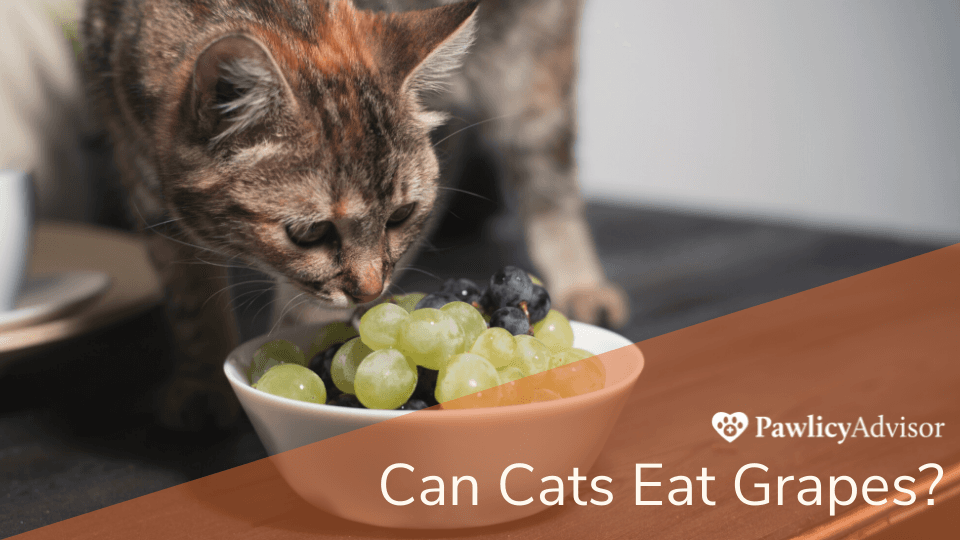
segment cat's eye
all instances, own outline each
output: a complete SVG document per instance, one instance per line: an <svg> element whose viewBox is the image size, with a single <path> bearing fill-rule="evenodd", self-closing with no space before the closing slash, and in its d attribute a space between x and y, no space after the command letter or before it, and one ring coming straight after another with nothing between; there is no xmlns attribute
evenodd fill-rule
<svg viewBox="0 0 960 540"><path fill-rule="evenodd" d="M387 224L389 226L395 226L400 224L410 217L416 205L415 203L410 203L400 207L393 212L389 218Z"/></svg>
<svg viewBox="0 0 960 540"><path fill-rule="evenodd" d="M287 235L294 244L302 248L308 248L335 242L337 238L336 229L333 223L329 221L322 221L305 225L288 225L286 228Z"/></svg>

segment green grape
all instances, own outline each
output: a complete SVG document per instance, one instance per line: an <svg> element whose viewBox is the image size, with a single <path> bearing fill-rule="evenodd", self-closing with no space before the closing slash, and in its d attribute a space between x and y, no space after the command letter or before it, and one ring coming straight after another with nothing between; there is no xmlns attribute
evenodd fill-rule
<svg viewBox="0 0 960 540"><path fill-rule="evenodd" d="M357 331L352 325L344 322L335 322L326 325L319 329L312 339L306 358L308 360L332 346L336 344L343 343L359 335Z"/></svg>
<svg viewBox="0 0 960 540"><path fill-rule="evenodd" d="M551 363L551 368L567 365L596 355L582 349L570 348L555 353Z"/></svg>
<svg viewBox="0 0 960 540"><path fill-rule="evenodd" d="M542 342L554 352L572 347L573 343L573 333L572 328L567 318L559 312L554 310L550 310L544 319L533 325L534 336Z"/></svg>
<svg viewBox="0 0 960 540"><path fill-rule="evenodd" d="M251 364L247 371L250 382L255 383L271 368L281 364L293 363L306 367L307 361L301 349L296 345L286 340L279 339L265 343L255 351Z"/></svg>
<svg viewBox="0 0 960 540"><path fill-rule="evenodd" d="M446 365L439 373L435 393L436 400L441 403L493 388L500 384L499 376L495 367L484 357L471 353L462 353L450 358Z"/></svg>
<svg viewBox="0 0 960 540"><path fill-rule="evenodd" d="M343 393L354 394L354 381L357 368L363 359L373 351L363 343L359 337L351 340L344 344L337 352L332 360L330 370L331 378L334 383Z"/></svg>
<svg viewBox="0 0 960 540"><path fill-rule="evenodd" d="M357 368L354 383L355 393L357 397L364 406L371 409L395 409L399 407L409 399L417 385L417 371L415 366L410 364L403 354L394 349L382 349L373 352L364 359Z"/></svg>
<svg viewBox="0 0 960 540"><path fill-rule="evenodd" d="M521 369L513 365L510 365L497 369L500 384L506 384L520 379L525 376Z"/></svg>
<svg viewBox="0 0 960 540"><path fill-rule="evenodd" d="M417 303L425 297L427 293L417 292L396 296L395 296L393 300L399 306L405 309L409 313L414 311Z"/></svg>
<svg viewBox="0 0 960 540"><path fill-rule="evenodd" d="M437 309L429 308L423 308L410 313L406 321L401 325L400 332L397 342L397 347L408 359L417 364L429 369L439 370L444 366L448 358L461 349L463 340L463 332L455 320L445 313Z"/></svg>
<svg viewBox="0 0 960 540"><path fill-rule="evenodd" d="M497 369L500 385L497 390L498 392L498 405L507 405L520 403L524 388L517 382L525 376L518 367L511 365Z"/></svg>
<svg viewBox="0 0 960 540"><path fill-rule="evenodd" d="M394 348L396 344L396 340L402 323L409 317L409 313L403 308L394 304L384 303L373 307L362 316L359 323L360 337L364 344L374 350Z"/></svg>
<svg viewBox="0 0 960 540"><path fill-rule="evenodd" d="M551 367L552 351L539 340L534 337L525 335L514 336L516 347L514 354L510 360L509 365L519 368L525 376L531 375L545 371Z"/></svg>
<svg viewBox="0 0 960 540"><path fill-rule="evenodd" d="M453 318L464 333L463 346L456 352L467 352L479 336L487 327L480 312L468 303L456 301L447 304L439 310Z"/></svg>
<svg viewBox="0 0 960 540"><path fill-rule="evenodd" d="M470 352L484 357L496 368L500 368L509 364L515 353L516 345L513 335L508 331L502 328L495 327L483 331L472 346Z"/></svg>
<svg viewBox="0 0 960 540"><path fill-rule="evenodd" d="M255 358L251 364L247 371L248 378L251 384L255 385L264 374L272 368L282 364L282 362L272 358L266 357L262 357L259 359Z"/></svg>
<svg viewBox="0 0 960 540"><path fill-rule="evenodd" d="M318 375L306 367L296 364L280 364L268 370L253 387L257 389L275 395L287 398L306 402L322 404L326 402L326 388Z"/></svg>

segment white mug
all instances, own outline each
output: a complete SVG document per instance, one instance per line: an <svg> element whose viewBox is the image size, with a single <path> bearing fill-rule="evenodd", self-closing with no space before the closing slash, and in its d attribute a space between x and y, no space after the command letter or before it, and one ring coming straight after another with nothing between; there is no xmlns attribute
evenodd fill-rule
<svg viewBox="0 0 960 540"><path fill-rule="evenodd" d="M31 234L33 222L33 186L29 175L23 172L10 170L0 170L0 312L13 310L15 306L26 276L28 262L31 250Z"/></svg>

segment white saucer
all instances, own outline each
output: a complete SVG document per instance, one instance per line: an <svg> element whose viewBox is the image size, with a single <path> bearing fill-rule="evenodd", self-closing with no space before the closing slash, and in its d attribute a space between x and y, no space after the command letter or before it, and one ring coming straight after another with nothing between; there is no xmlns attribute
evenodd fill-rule
<svg viewBox="0 0 960 540"><path fill-rule="evenodd" d="M80 310L99 298L110 288L111 280L108 275L100 272L82 271L67 272L29 276L20 295L16 308L12 311L0 312L0 332L53 319Z"/></svg>

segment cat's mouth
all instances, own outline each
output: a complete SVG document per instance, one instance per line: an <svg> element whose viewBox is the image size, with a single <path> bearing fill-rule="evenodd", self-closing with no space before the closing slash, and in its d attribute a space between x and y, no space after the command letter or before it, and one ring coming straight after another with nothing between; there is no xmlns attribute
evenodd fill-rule
<svg viewBox="0 0 960 540"><path fill-rule="evenodd" d="M293 284L322 306L342 309L347 308L352 309L360 306L374 303L384 296L390 285L390 279L388 278L384 281L382 290L379 294L362 297L356 297L342 290L337 289L329 290L326 282L314 281L310 281L290 280Z"/></svg>
<svg viewBox="0 0 960 540"><path fill-rule="evenodd" d="M295 281L291 280L295 287L303 292L314 303L323 307L336 308L353 308L354 304L348 295L342 291L336 290L324 290L324 283L320 282L309 282Z"/></svg>
<svg viewBox="0 0 960 540"><path fill-rule="evenodd" d="M297 289L301 290L312 302L322 307L342 309L355 307L355 304L347 294L341 291L327 291L319 290L312 284L294 281L293 283Z"/></svg>

